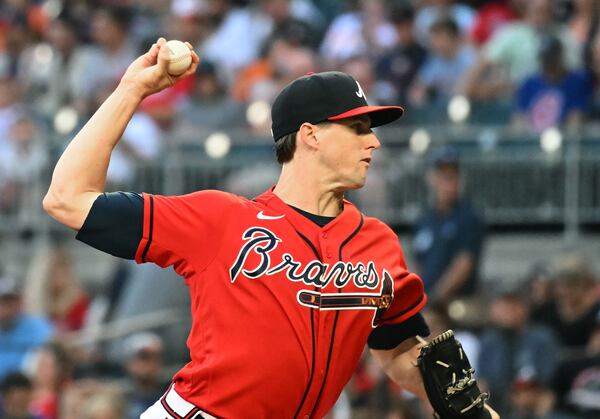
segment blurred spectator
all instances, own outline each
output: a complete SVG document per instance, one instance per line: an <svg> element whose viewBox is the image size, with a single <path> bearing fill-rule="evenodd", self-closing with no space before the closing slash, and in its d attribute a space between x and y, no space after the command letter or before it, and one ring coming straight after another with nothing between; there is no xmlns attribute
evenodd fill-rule
<svg viewBox="0 0 600 419"><path fill-rule="evenodd" d="M41 419L60 419L59 411L60 397L70 383L72 370L70 361L66 352L60 345L54 343L43 347L34 354L29 361L27 368L32 378L33 388L33 396L31 406L31 410Z"/></svg>
<svg viewBox="0 0 600 419"><path fill-rule="evenodd" d="M586 348L585 354L563 360L558 367L553 382L553 387L557 394L560 408L567 412L576 414L582 418L600 417L600 317L597 316L595 325Z"/></svg>
<svg viewBox="0 0 600 419"><path fill-rule="evenodd" d="M434 23L440 20L447 19L451 19L456 22L458 29L459 36L467 36L472 28L475 16L475 12L468 6L452 0L430 0L429 5L420 9L417 14L415 24L415 28L418 39L426 45L430 44L432 32L431 30Z"/></svg>
<svg viewBox="0 0 600 419"><path fill-rule="evenodd" d="M556 413L554 409L555 399L554 395L548 387L542 384L534 377L519 377L510 385L510 403L509 412L507 416L512 419L570 419L565 416Z"/></svg>
<svg viewBox="0 0 600 419"><path fill-rule="evenodd" d="M187 338L191 322L188 316L190 308L189 292L187 286L173 270L168 270L148 264L144 265L138 265L133 261L124 261L112 285L114 289L111 293L111 306L107 318L111 322L143 325L161 336L164 349L165 362L171 365L177 364L181 365L189 360L188 348L181 344ZM105 346L104 355L112 362L122 363L124 350L123 345L124 339L114 339ZM119 292L113 292L119 287Z"/></svg>
<svg viewBox="0 0 600 419"><path fill-rule="evenodd" d="M271 22L275 26L290 19L305 23L314 28L320 27L324 25L325 21L322 13L312 0L259 0L255 2L261 12L268 16ZM253 2L248 2L244 0L238 0L237 4L248 4L252 5Z"/></svg>
<svg viewBox="0 0 600 419"><path fill-rule="evenodd" d="M377 82L376 95L383 104L402 105L406 104L408 99L408 93L417 74L427 56L427 50L417 42L414 36L414 10L407 6L394 8L390 16L391 22L394 26L397 36L397 41L394 47L385 53L378 59L376 67Z"/></svg>
<svg viewBox="0 0 600 419"><path fill-rule="evenodd" d="M236 103L226 91L226 87L219 76L216 66L208 61L201 61L198 67L193 89L190 95L177 105L176 133L174 137L182 136L197 142L198 130L214 130L246 126L246 122L243 104Z"/></svg>
<svg viewBox="0 0 600 419"><path fill-rule="evenodd" d="M483 240L483 225L481 219L466 199L461 196L462 182L458 154L454 148L445 147L435 151L427 177L428 185L431 192L431 202L417 222L412 246L417 264L417 270L424 282L427 294L432 301L448 301L458 296L472 295L475 291Z"/></svg>
<svg viewBox="0 0 600 419"><path fill-rule="evenodd" d="M573 8L573 12L569 19L568 25L574 39L582 46L588 42L590 38L598 29L598 20L600 17L600 3L596 0L572 0Z"/></svg>
<svg viewBox="0 0 600 419"><path fill-rule="evenodd" d="M389 380L377 365L375 359L365 350L362 355L356 368L346 388L349 397L353 412L359 417L368 417L369 415L377 417L383 416L386 408L390 403Z"/></svg>
<svg viewBox="0 0 600 419"><path fill-rule="evenodd" d="M25 357L48 341L52 335L52 328L50 322L43 318L26 314L22 311L21 302L21 293L14 278L5 276L0 279L0 381L10 372L22 369Z"/></svg>
<svg viewBox="0 0 600 419"><path fill-rule="evenodd" d="M338 15L343 12L344 7L346 7L347 0L312 0L312 1L321 13L322 13L326 23L330 22Z"/></svg>
<svg viewBox="0 0 600 419"><path fill-rule="evenodd" d="M535 323L543 323L546 315L547 308L554 299L553 278L550 268L546 263L538 262L532 266L526 280L528 287L527 294L529 295L530 315L531 321Z"/></svg>
<svg viewBox="0 0 600 419"><path fill-rule="evenodd" d="M464 40L455 21L451 19L442 19L431 25L431 54L421 69L414 87L411 93L412 101L419 104L426 102L445 102L458 92L458 88L465 73L472 66L476 59L476 53Z"/></svg>
<svg viewBox="0 0 600 419"><path fill-rule="evenodd" d="M125 403L124 397L122 391L114 384L87 379L76 381L63 395L61 409L61 419L121 419L126 418Z"/></svg>
<svg viewBox="0 0 600 419"><path fill-rule="evenodd" d="M221 18L220 22L212 34L210 34L200 47L200 56L213 63L222 71L227 84L231 84L237 71L249 64L258 57L262 45L272 31L268 18L255 9L247 7L237 7L232 0L222 0L219 12Z"/></svg>
<svg viewBox="0 0 600 419"><path fill-rule="evenodd" d="M127 401L127 413L124 417L131 419L137 419L148 408L160 398L168 386L168 382L163 381L164 368L163 363L163 345L159 336L149 332L140 332L129 337L125 340L123 358L127 375L124 394Z"/></svg>
<svg viewBox="0 0 600 419"><path fill-rule="evenodd" d="M0 145L4 146L10 130L16 122L22 115L24 108L18 86L14 79L0 76Z"/></svg>
<svg viewBox="0 0 600 419"><path fill-rule="evenodd" d="M288 48L287 44L284 40L278 39L270 39L265 45L263 50L261 56L237 73L236 78L231 89L231 95L237 102L244 103L248 103L255 85L265 82L274 77L275 69L275 54L277 48Z"/></svg>
<svg viewBox="0 0 600 419"><path fill-rule="evenodd" d="M136 112L124 132L121 140L113 152L107 175L107 180L115 189L122 188L126 185L131 185L135 178L136 170L137 166L142 163L155 160L159 157L162 147L162 133L160 128L152 117L146 113L142 112ZM175 119L175 106L173 103L172 108L173 113L172 118Z"/></svg>
<svg viewBox="0 0 600 419"><path fill-rule="evenodd" d="M536 71L538 67L538 54L540 42L544 35L553 34L559 38L563 44L565 52L565 61L568 69L578 68L581 64L580 48L565 26L554 22L553 17L553 4L551 0L533 0L525 2L524 16L522 21L518 21L506 25L496 32L483 47L478 60L467 74L464 90L465 94L474 99L487 100L501 100L511 96L518 84L528 75Z"/></svg>
<svg viewBox="0 0 600 419"><path fill-rule="evenodd" d="M95 91L101 86L117 82L130 64L138 55L138 48L128 34L132 16L131 10L124 6L105 6L95 10L91 18L90 27L92 39L95 43L93 47L87 50L73 66L72 70L74 98L78 100L77 109L85 114L88 110L84 105L85 101L91 100Z"/></svg>
<svg viewBox="0 0 600 419"><path fill-rule="evenodd" d="M245 7L236 7L231 0L221 1L212 0L208 3L221 3L222 20L211 36L203 43L200 55L215 64L223 73L224 79L229 86L234 80L237 72L248 65L260 56L260 52L270 35L275 34L294 38L301 43L315 44L318 40L305 39L311 37L319 31L320 21L318 11L308 2L304 0L259 0L256 5Z"/></svg>
<svg viewBox="0 0 600 419"><path fill-rule="evenodd" d="M15 15L6 23L7 29L4 33L0 33L0 77L7 77L14 78L17 73L19 58L23 51L31 42L33 36L29 27L21 16ZM2 29L2 23L0 20L0 32Z"/></svg>
<svg viewBox="0 0 600 419"><path fill-rule="evenodd" d="M44 25L44 17L40 6L40 2L35 0L6 0L0 6L0 22L10 24L18 23L25 24L35 32L39 32Z"/></svg>
<svg viewBox="0 0 600 419"><path fill-rule="evenodd" d="M479 47L485 43L493 34L508 23L518 19L521 15L525 0L500 0L496 1L486 2L477 10L470 37L474 44Z"/></svg>
<svg viewBox="0 0 600 419"><path fill-rule="evenodd" d="M0 419L40 419L30 413L29 408L32 398L32 383L26 376L20 373L11 373L2 379L0 386Z"/></svg>
<svg viewBox="0 0 600 419"><path fill-rule="evenodd" d="M320 48L320 53L325 60L328 68L335 69L338 63L354 56L367 54L376 55L393 47L397 39L396 31L386 17L385 3L381 0L352 0L351 5L351 10L335 18L329 27Z"/></svg>
<svg viewBox="0 0 600 419"><path fill-rule="evenodd" d="M51 22L44 34L43 42L33 44L23 52L19 61L18 79L23 84L25 100L36 113L48 119L52 118L58 109L71 103L75 99L74 85L82 82L75 80L75 70L78 63L85 59L86 49L79 42L76 23L69 14L64 12Z"/></svg>
<svg viewBox="0 0 600 419"><path fill-rule="evenodd" d="M4 139L0 139L0 209L12 206L17 210L15 227L21 229L31 229L39 197L42 191L35 187L39 184L40 176L45 169L48 159L46 145L42 143L42 138L38 128L30 117L24 113L15 115L15 119Z"/></svg>
<svg viewBox="0 0 600 419"><path fill-rule="evenodd" d="M257 100L261 100L271 103L278 91L295 78L312 71L318 71L316 59L314 52L306 47L294 45L286 37L274 37L266 44L264 54L257 60L240 72L233 88L233 95L236 100L247 103Z"/></svg>
<svg viewBox="0 0 600 419"><path fill-rule="evenodd" d="M169 35L168 39L177 39L189 42L195 47L201 45L204 40L210 35L213 28L212 17L209 12L208 2L203 0L172 0L166 28ZM228 4L225 0L223 4Z"/></svg>
<svg viewBox="0 0 600 419"><path fill-rule="evenodd" d="M57 335L79 330L84 327L90 300L74 270L74 263L71 255L66 247L56 244L50 248L44 247L34 260L32 271L27 280L27 285L25 289L25 302L28 312L42 315L53 322Z"/></svg>
<svg viewBox="0 0 600 419"><path fill-rule="evenodd" d="M316 59L313 51L305 47L292 45L286 41L276 41L270 51L269 59L273 73L271 77L255 84L251 90L248 99L250 102L258 100L265 101L271 104L277 92L286 85L296 78L306 74L316 68Z"/></svg>
<svg viewBox="0 0 600 419"><path fill-rule="evenodd" d="M594 0L573 0L575 9L570 19L569 24L573 38L577 40L583 47L583 59L585 68L592 73L594 72L594 45L597 37L600 32L600 3Z"/></svg>
<svg viewBox="0 0 600 419"><path fill-rule="evenodd" d="M514 121L518 127L526 127L540 133L545 129L564 125L569 128L579 127L590 107L592 87L591 79L588 74L568 70L564 61L564 51L562 43L557 37L549 36L541 41L538 55L540 63L540 71L528 76L518 88L516 99L517 113Z"/></svg>
<svg viewBox="0 0 600 419"><path fill-rule="evenodd" d="M104 388L89 398L86 405L82 410L80 418L83 419L121 419L125 417L125 401L121 391L117 386Z"/></svg>
<svg viewBox="0 0 600 419"><path fill-rule="evenodd" d="M477 369L483 385L490 390L494 406L501 413L507 409L509 400L509 387L518 377L534 377L544 384L549 383L556 365L558 353L558 346L550 330L544 327L530 324L528 320L529 310L525 296L518 291L502 291L499 296L495 297L489 307L490 326L481 334L481 353L486 355L480 361Z"/></svg>
<svg viewBox="0 0 600 419"><path fill-rule="evenodd" d="M415 408L411 406L410 400L402 397L395 397L393 400L392 405L389 411L385 417L385 419L420 419L420 415L415 412Z"/></svg>
<svg viewBox="0 0 600 419"><path fill-rule="evenodd" d="M590 47L590 65L594 86L592 102L591 119L597 120L600 115L600 31L598 31L591 40Z"/></svg>
<svg viewBox="0 0 600 419"><path fill-rule="evenodd" d="M0 47L4 47L6 42L5 38L7 33L11 30L11 25L15 22L24 22L26 19L26 3L21 1L7 1L0 4Z"/></svg>
<svg viewBox="0 0 600 419"><path fill-rule="evenodd" d="M600 298L595 275L584 259L576 254L567 254L557 258L554 279L555 301L547 305L544 309L545 314L542 318L548 326L554 330L565 348L572 350L581 350L587 345L594 330L600 310Z"/></svg>
<svg viewBox="0 0 600 419"><path fill-rule="evenodd" d="M320 11L314 6L310 0L258 0L261 11L268 17L271 27L271 34L275 36L282 36L286 38L295 45L316 48L321 41L324 24L324 20Z"/></svg>

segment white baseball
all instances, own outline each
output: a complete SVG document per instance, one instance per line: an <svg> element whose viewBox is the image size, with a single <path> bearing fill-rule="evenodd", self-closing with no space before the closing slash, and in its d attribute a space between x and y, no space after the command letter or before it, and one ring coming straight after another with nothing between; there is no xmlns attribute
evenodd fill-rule
<svg viewBox="0 0 600 419"><path fill-rule="evenodd" d="M192 62L192 58L191 51L185 43L178 40L171 40L166 43L166 45L170 53L170 58L168 66L168 73L175 76L178 76L184 73L190 66Z"/></svg>

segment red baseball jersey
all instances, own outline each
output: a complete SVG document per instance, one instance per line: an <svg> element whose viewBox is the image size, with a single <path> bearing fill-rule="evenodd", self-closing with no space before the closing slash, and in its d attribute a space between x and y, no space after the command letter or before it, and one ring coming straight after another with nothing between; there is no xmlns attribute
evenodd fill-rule
<svg viewBox="0 0 600 419"><path fill-rule="evenodd" d="M226 418L321 418L330 410L353 373L369 335L376 326L400 323L419 312L426 303L422 282L418 276L407 271L401 247L394 232L379 220L362 215L353 204L345 200L342 213L324 227L319 226L286 204L270 190L252 201L221 191L203 191L183 196L169 197L144 194L144 219L143 236L136 253L136 262L153 262L163 267L172 266L185 280L191 292L192 326L187 343L192 360L174 376L175 390L187 400L213 416Z"/></svg>

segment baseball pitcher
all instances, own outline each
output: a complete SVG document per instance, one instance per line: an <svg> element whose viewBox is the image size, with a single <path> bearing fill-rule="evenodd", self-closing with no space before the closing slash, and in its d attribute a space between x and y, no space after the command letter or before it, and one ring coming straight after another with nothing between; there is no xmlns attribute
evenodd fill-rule
<svg viewBox="0 0 600 419"><path fill-rule="evenodd" d="M192 326L187 343L192 361L176 373L164 395L142 415L142 419L188 418L321 418L331 409L353 372L366 343L389 376L410 392L429 399L441 418L498 418L485 404L485 394L480 393L459 343L449 331L424 347L416 337L430 333L420 312L427 303L421 279L406 268L402 249L394 232L380 220L366 216L344 198L344 191L363 187L372 158L381 144L371 128L395 121L404 111L398 106L369 106L361 86L351 76L339 72L311 73L292 82L280 92L272 107L272 131L281 174L273 187L252 200L221 191L205 190L182 196L161 196L144 193L103 191L110 154L142 99L194 73L200 58L193 52L192 66L178 78L168 74L166 41L161 37L147 52L132 63L115 90L68 145L57 164L43 206L51 216L77 232L77 239L116 256L173 268L188 285L191 296Z"/></svg>

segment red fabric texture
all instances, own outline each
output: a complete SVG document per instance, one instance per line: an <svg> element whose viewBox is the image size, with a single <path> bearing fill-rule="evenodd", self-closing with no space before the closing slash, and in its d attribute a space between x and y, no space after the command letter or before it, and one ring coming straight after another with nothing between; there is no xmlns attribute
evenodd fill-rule
<svg viewBox="0 0 600 419"><path fill-rule="evenodd" d="M214 416L258 418L276 417L322 417L326 415L351 377L374 325L401 322L419 312L426 303L421 278L408 272L397 236L383 222L361 215L354 205L344 200L344 211L333 221L321 228L288 206L270 191L252 201L220 191L202 191L179 197L144 195L144 232L136 254L136 262L150 261L164 267L172 266L185 280L191 292L192 326L188 340L191 361L174 376L175 389L182 397ZM386 312L371 305L384 293L384 282L393 288L393 298ZM315 307L311 298L321 298ZM342 306L326 306L326 302Z"/></svg>
<svg viewBox="0 0 600 419"><path fill-rule="evenodd" d="M404 113L404 109L399 106L364 106L355 108L337 115L328 118L328 120L334 121L347 118L384 111L393 111L398 112L400 117Z"/></svg>

